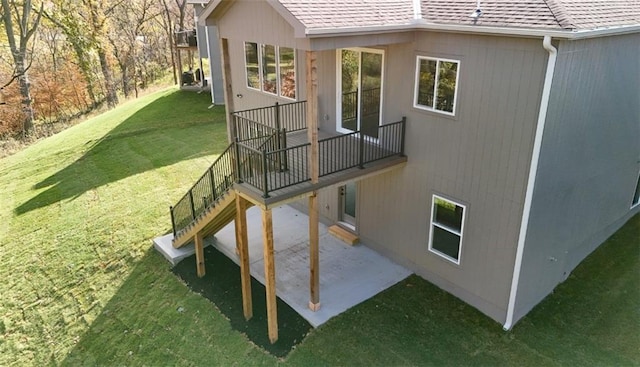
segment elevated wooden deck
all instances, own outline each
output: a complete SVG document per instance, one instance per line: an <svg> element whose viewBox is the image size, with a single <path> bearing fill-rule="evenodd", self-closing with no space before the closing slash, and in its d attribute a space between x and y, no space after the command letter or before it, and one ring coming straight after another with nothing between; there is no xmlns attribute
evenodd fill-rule
<svg viewBox="0 0 640 367"><path fill-rule="evenodd" d="M276 206L308 196L313 192L330 186L342 184L376 175L404 166L408 158L397 154L386 158L376 159L376 157L382 157L390 153L388 150L374 141L365 141L363 157L365 161L370 161L361 167L346 168L330 174L322 175L322 172L330 172L339 168L347 162L359 162L359 152L348 148L356 144L341 144L329 150L320 149L319 156L321 175L317 184L312 184L309 180L269 192L268 197L264 197L264 193L254 186L246 183L235 184L233 188L255 204L267 208ZM267 182L293 182L300 177L308 177L308 162L304 161L307 156L297 154L293 151L287 151L287 169L282 171L275 171L268 173ZM298 131L287 135L286 148L301 147L308 143L307 131ZM340 137L344 135L323 131L318 131L319 141L334 137ZM348 137L347 139L357 142L358 137Z"/></svg>

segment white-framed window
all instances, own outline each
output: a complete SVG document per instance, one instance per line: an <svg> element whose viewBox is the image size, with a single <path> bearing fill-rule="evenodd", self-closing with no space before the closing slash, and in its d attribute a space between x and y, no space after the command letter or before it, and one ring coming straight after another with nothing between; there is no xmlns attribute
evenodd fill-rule
<svg viewBox="0 0 640 367"><path fill-rule="evenodd" d="M247 87L267 93L295 100L296 96L296 66L295 49L287 47L283 47L265 44L260 44L253 42L244 42L246 78Z"/></svg>
<svg viewBox="0 0 640 367"><path fill-rule="evenodd" d="M456 60L421 56L417 56L414 95L414 107L421 109L433 111L449 115L454 115L456 103L460 65L460 61Z"/></svg>
<svg viewBox="0 0 640 367"><path fill-rule="evenodd" d="M430 227L430 234L428 247L430 251L456 264L460 264L463 234L464 228L466 206L434 194L432 198L432 207Z"/></svg>
<svg viewBox="0 0 640 367"><path fill-rule="evenodd" d="M639 205L640 205L640 172L639 170L638 177L638 178L635 189L631 207L632 209Z"/></svg>

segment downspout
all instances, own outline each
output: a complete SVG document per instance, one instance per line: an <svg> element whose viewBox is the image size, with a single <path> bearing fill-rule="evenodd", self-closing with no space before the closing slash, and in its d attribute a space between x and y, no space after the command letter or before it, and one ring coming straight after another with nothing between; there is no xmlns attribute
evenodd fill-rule
<svg viewBox="0 0 640 367"><path fill-rule="evenodd" d="M541 101L536 130L532 155L522 216L517 248L506 320L503 326L504 330L510 330L513 325L517 293L520 276L526 237L528 227L533 195L538 167L542 141L545 126L550 95L557 55L557 49L552 45L550 36L544 36L543 43L543 47L549 54Z"/></svg>

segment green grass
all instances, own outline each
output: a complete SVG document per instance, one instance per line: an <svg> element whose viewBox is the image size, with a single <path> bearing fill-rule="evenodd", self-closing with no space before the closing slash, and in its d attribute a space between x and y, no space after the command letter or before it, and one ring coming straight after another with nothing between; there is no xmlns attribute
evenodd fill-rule
<svg viewBox="0 0 640 367"><path fill-rule="evenodd" d="M640 252L639 248L640 216L636 217L576 269L569 279L509 332L470 307L419 278L414 276L316 329L284 359L278 359L263 351L235 329L213 304L190 290L171 273L168 263L151 248L151 238L169 231L168 209L227 145L223 109L208 109L208 96L168 89L136 100L67 130L0 161L0 345L0 366L51 365L197 365L476 365L640 365Z"/></svg>

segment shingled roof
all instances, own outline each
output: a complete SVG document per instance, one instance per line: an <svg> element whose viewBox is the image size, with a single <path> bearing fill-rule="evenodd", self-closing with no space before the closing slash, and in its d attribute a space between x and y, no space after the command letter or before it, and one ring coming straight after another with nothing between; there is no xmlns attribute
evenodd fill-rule
<svg viewBox="0 0 640 367"><path fill-rule="evenodd" d="M476 8L477 0L279 0L280 4L308 29L350 28L363 27L408 26L420 23L458 25L558 30L586 30L631 25L640 25L640 0L481 0L482 16L476 19L469 16Z"/></svg>
<svg viewBox="0 0 640 367"><path fill-rule="evenodd" d="M586 30L628 25L640 25L640 1L636 0L487 0L481 1L482 16L475 20L469 16L476 7L476 1L464 0L421 0L423 18L427 21L439 24L450 24L524 28L566 30Z"/></svg>
<svg viewBox="0 0 640 367"><path fill-rule="evenodd" d="M279 0L282 5L307 28L334 28L400 25L410 24L413 18L413 5L411 0Z"/></svg>

